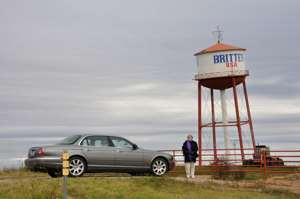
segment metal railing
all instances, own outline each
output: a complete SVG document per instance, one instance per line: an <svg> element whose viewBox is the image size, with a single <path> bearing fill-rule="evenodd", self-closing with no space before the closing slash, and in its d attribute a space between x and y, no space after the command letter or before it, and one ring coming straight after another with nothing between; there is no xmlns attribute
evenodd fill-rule
<svg viewBox="0 0 300 199"><path fill-rule="evenodd" d="M214 154L214 149L202 149L202 153L200 162L198 158L196 164L198 167L200 173L202 170L206 172L217 172L224 168L224 171L233 172L253 172L260 173L266 177L269 174L279 174L296 173L300 173L300 150L271 150L261 151L260 153L256 153L254 149L248 148L244 150L244 158L243 160L239 149L216 149L217 153L218 154ZM181 150L160 150L172 155L176 161L176 166L184 165L184 157Z"/></svg>

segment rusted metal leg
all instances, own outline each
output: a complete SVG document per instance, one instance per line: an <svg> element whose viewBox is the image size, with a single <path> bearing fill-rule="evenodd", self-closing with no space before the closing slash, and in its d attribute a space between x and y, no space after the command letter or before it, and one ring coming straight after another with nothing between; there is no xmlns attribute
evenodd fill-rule
<svg viewBox="0 0 300 199"><path fill-rule="evenodd" d="M247 111L248 119L248 121L250 129L252 144L254 152L256 147L256 146L254 133L252 119L251 115L249 102L248 97L247 89L245 79L243 82L243 87L245 99Z"/></svg>
<svg viewBox="0 0 300 199"><path fill-rule="evenodd" d="M198 158L199 164L199 169L201 165L202 167L202 96L201 83L202 82L198 81L198 140L199 156L199 160Z"/></svg>
<svg viewBox="0 0 300 199"><path fill-rule="evenodd" d="M241 155L242 160L243 162L245 158L244 151L243 143L242 132L240 121L240 117L239 110L238 100L236 86L236 82L235 78L232 78L233 88L234 100L236 116L237 123L237 127L239 139Z"/></svg>

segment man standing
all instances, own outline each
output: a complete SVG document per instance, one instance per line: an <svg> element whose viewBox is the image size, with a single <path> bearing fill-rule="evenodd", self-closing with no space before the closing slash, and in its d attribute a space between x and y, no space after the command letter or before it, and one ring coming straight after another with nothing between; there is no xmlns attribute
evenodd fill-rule
<svg viewBox="0 0 300 199"><path fill-rule="evenodd" d="M185 166L186 174L187 178L195 178L195 165L196 159L198 156L197 152L198 150L198 146L196 142L194 140L193 142L193 137L190 133L187 137L187 140L183 143L182 150L184 157Z"/></svg>

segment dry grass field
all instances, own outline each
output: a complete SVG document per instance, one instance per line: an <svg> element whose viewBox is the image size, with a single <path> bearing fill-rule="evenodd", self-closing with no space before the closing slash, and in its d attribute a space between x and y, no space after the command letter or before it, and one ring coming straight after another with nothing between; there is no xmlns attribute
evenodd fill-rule
<svg viewBox="0 0 300 199"><path fill-rule="evenodd" d="M250 198L261 199L295 199L300 197L297 192L283 187L292 187L287 184L299 184L299 176L279 177L275 180L254 180L232 181L216 180L206 175L199 176L195 179L187 180L181 176L173 176L171 175L163 177L141 176L132 177L127 175L99 174L92 174L79 178L68 178L68 188L69 198L74 199L138 199L201 199L246 199ZM23 170L16 171L4 171L0 172L0 199L37 199L46 198L53 199L62 197L62 178L58 178L54 179L49 177L43 173L33 173ZM266 186L268 182L273 186Z"/></svg>

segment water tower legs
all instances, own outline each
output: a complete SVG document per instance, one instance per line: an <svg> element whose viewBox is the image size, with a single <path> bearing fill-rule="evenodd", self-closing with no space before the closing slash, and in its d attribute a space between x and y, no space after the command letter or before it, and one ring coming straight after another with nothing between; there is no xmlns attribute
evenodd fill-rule
<svg viewBox="0 0 300 199"><path fill-rule="evenodd" d="M242 125L249 125L250 132L253 149L255 149L255 140L252 121L249 102L246 84L245 80L238 82L239 80L234 77L232 77L230 81L232 82L233 95L235 116L236 117L234 121L231 121L228 117L228 113L226 99L226 90L220 90L220 95L222 115L222 121L216 121L215 102L214 89L209 88L210 101L211 121L207 123L202 121L203 117L202 112L202 108L206 109L206 107L202 107L202 103L203 87L202 82L198 80L198 135L199 157L199 166L203 166L203 151L213 151L213 161L216 162L218 161L217 135L217 128L223 128L224 137L225 159L230 159L231 155L230 150L229 151L231 145L230 142L229 130L231 130L230 126L236 126L238 135L240 155L243 162L245 160L245 156L242 130ZM240 113L240 107L237 90L237 87L240 82L243 87L243 91L247 112L247 120L241 120ZM210 132L212 136L212 148L207 149L203 149L203 128L207 128L211 130ZM236 154L237 150L233 153Z"/></svg>

